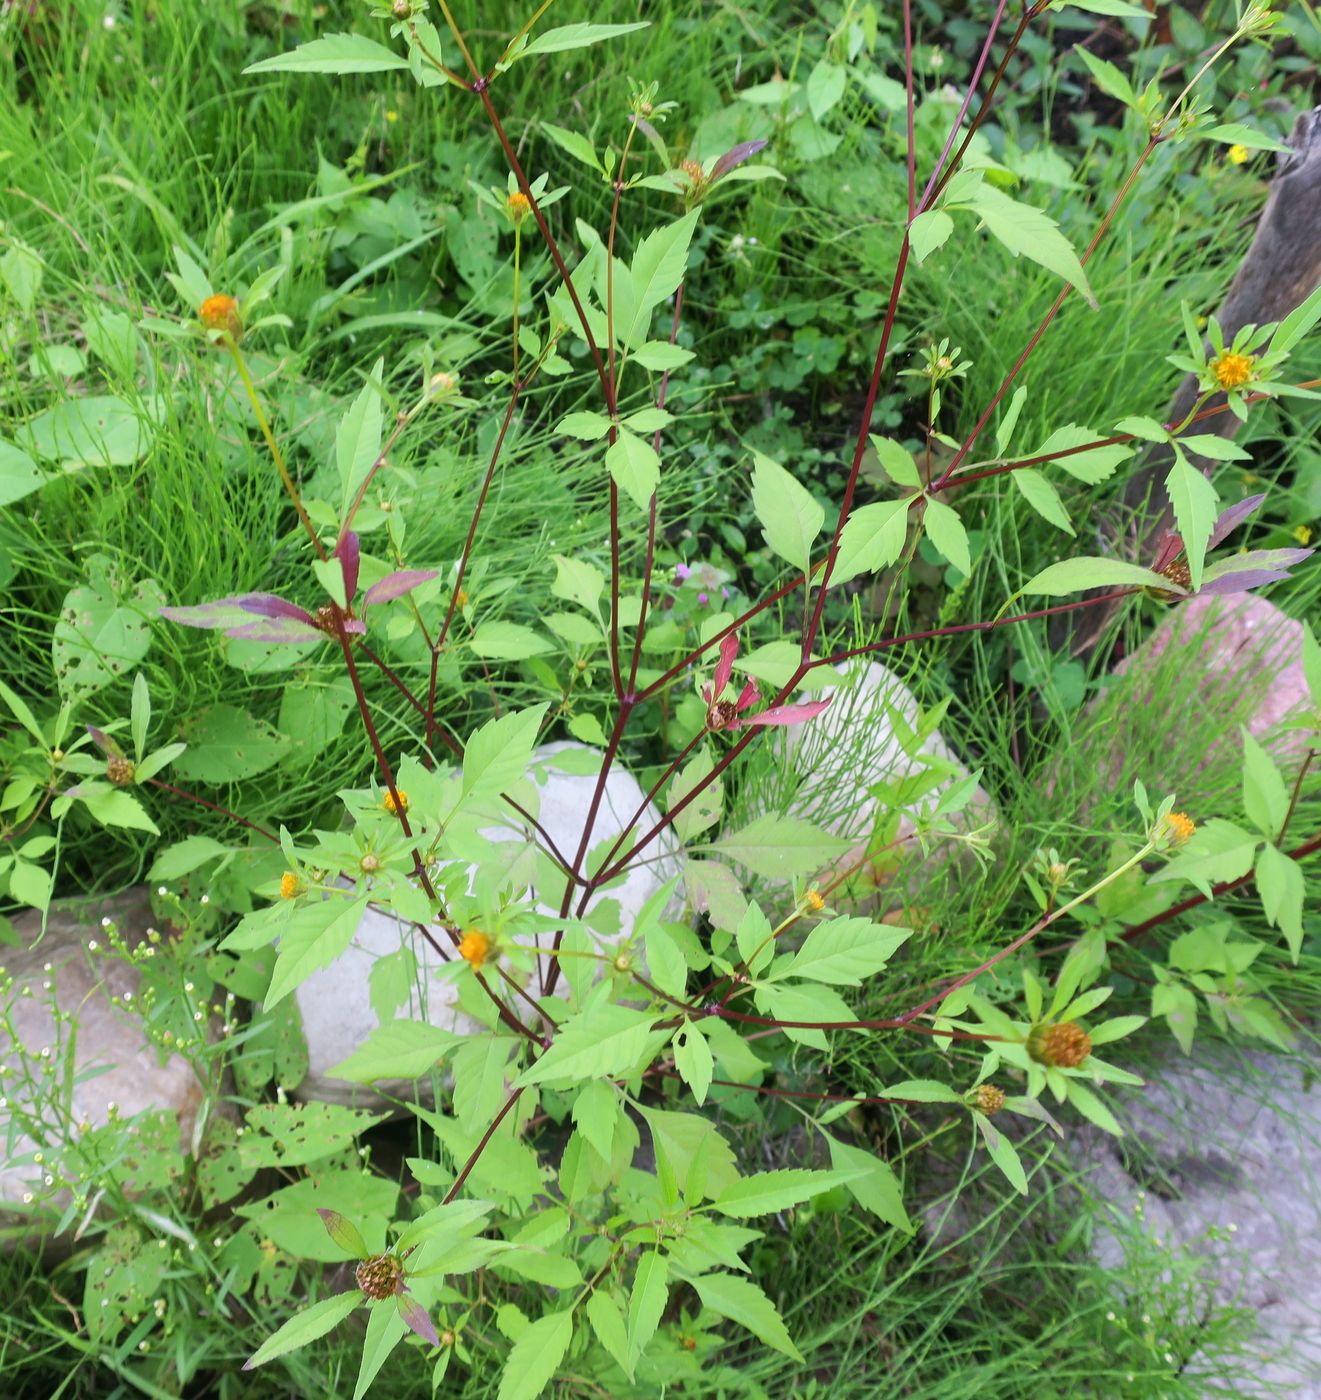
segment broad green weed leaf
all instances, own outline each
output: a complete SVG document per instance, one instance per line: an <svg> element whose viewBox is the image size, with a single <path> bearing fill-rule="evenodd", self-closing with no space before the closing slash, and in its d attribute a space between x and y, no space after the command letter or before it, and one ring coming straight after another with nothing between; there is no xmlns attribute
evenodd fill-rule
<svg viewBox="0 0 1321 1400"><path fill-rule="evenodd" d="M353 1400L362 1400L380 1370L408 1329L398 1309L389 1302L380 1302L370 1308L358 1375L353 1393Z"/></svg>
<svg viewBox="0 0 1321 1400"><path fill-rule="evenodd" d="M651 445L627 429L620 427L616 440L606 451L606 466L616 484L642 511L646 511L659 481L660 473L660 458Z"/></svg>
<svg viewBox="0 0 1321 1400"><path fill-rule="evenodd" d="M463 790L465 797L474 793L484 796L497 795L522 775L530 763L547 705L543 704L525 710L514 712L486 722L469 737L465 747L463 763Z"/></svg>
<svg viewBox="0 0 1321 1400"><path fill-rule="evenodd" d="M1166 487L1179 531L1183 539L1191 576L1191 587L1194 592L1201 587L1207 547L1216 518L1219 499L1217 492L1205 476L1179 454L1166 479Z"/></svg>
<svg viewBox="0 0 1321 1400"><path fill-rule="evenodd" d="M1302 917L1305 888L1303 873L1297 861L1291 859L1272 844L1264 844L1257 860L1255 877L1264 912L1269 922L1280 929L1284 935L1294 963L1298 963L1303 939Z"/></svg>
<svg viewBox="0 0 1321 1400"><path fill-rule="evenodd" d="M928 498L923 518L923 523L931 542L945 559L967 578L972 572L969 542L967 532L955 511L943 502Z"/></svg>
<svg viewBox="0 0 1321 1400"><path fill-rule="evenodd" d="M706 1307L744 1327L768 1346L800 1362L804 1359L791 1340L773 1303L759 1287L748 1280L728 1274L712 1273L693 1278L691 1284Z"/></svg>
<svg viewBox="0 0 1321 1400"><path fill-rule="evenodd" d="M1056 457L1054 464L1076 478L1089 484L1096 484L1109 478L1120 464L1132 456L1136 449L1130 444L1115 444L1082 451L1074 451L1069 455ZM1088 427L1075 424L1068 424L1054 431L1029 457L1048 457L1053 453L1062 453L1099 440L1104 436Z"/></svg>
<svg viewBox="0 0 1321 1400"><path fill-rule="evenodd" d="M361 36L346 33L330 35L311 41L287 53L271 56L243 69L245 74L280 71L335 74L352 74L371 73L407 68L407 60L379 43Z"/></svg>
<svg viewBox="0 0 1321 1400"><path fill-rule="evenodd" d="M547 30L535 36L512 57L523 58L536 54L556 53L590 46L632 32L649 27L649 21L616 24L576 23ZM502 1393L501 1400L506 1400Z"/></svg>
<svg viewBox="0 0 1321 1400"><path fill-rule="evenodd" d="M1097 303L1076 252L1052 219L1041 210L1015 200L989 184L983 183L971 193L967 201L991 233L1015 256L1023 255L1064 279L1077 289L1095 310Z"/></svg>
<svg viewBox="0 0 1321 1400"><path fill-rule="evenodd" d="M384 360L378 359L361 390L337 427L335 441L336 462L341 486L341 514L346 514L360 486L376 459L380 449L383 423L382 399L376 385L380 383L384 372Z"/></svg>
<svg viewBox="0 0 1321 1400"><path fill-rule="evenodd" d="M585 1309L590 1323L598 1339L609 1354L631 1378L633 1373L628 1347L626 1328L622 1312L614 1299L599 1285L588 1298Z"/></svg>
<svg viewBox="0 0 1321 1400"><path fill-rule="evenodd" d="M1030 469L1020 469L1010 473L1012 482L1032 508L1046 520L1072 535L1076 535L1065 507L1054 484L1040 472Z"/></svg>
<svg viewBox="0 0 1321 1400"><path fill-rule="evenodd" d="M808 78L806 92L809 108L814 118L819 121L838 104L843 96L847 83L848 71L844 66L821 59L813 68Z"/></svg>
<svg viewBox="0 0 1321 1400"><path fill-rule="evenodd" d="M356 931L368 904L366 894L353 900L332 896L309 903L301 909L283 934L264 1005L269 1010L292 992L315 971L326 967L346 950Z"/></svg>
<svg viewBox="0 0 1321 1400"><path fill-rule="evenodd" d="M953 219L942 209L931 209L918 214L909 227L909 235L913 256L919 265L934 251L941 247L948 239L954 228Z"/></svg>
<svg viewBox="0 0 1321 1400"><path fill-rule="evenodd" d="M856 986L885 967L890 957L911 935L911 930L877 924L861 917L840 917L818 925L810 931L792 960L775 978L798 977L836 985Z"/></svg>
<svg viewBox="0 0 1321 1400"><path fill-rule="evenodd" d="M327 1334L364 1301L362 1293L356 1287L346 1292L334 1295L294 1315L259 1347L241 1369L247 1371L304 1346Z"/></svg>
<svg viewBox="0 0 1321 1400"><path fill-rule="evenodd" d="M542 1317L528 1325L518 1338L508 1356L501 1378L497 1400L535 1400L549 1384L568 1350L573 1334L573 1315L570 1309Z"/></svg>
<svg viewBox="0 0 1321 1400"><path fill-rule="evenodd" d="M1018 590L1017 596L1024 594L1043 594L1049 596L1064 596L1094 588L1151 587L1170 590L1170 581L1152 571L1122 560L1099 557L1080 557L1050 566L1036 575Z"/></svg>
<svg viewBox="0 0 1321 1400"><path fill-rule="evenodd" d="M802 1203L864 1173L858 1167L842 1170L816 1171L803 1168L792 1168L761 1173L742 1178L725 1189L713 1202L714 1208L723 1215L742 1218L778 1212Z"/></svg>
<svg viewBox="0 0 1321 1400"><path fill-rule="evenodd" d="M789 880L796 874L813 873L849 849L848 842L800 818L772 814L762 815L740 830L713 843L712 849L767 878Z"/></svg>
<svg viewBox="0 0 1321 1400"><path fill-rule="evenodd" d="M473 654L484 659L514 661L545 654L556 649L553 643L530 628L523 625L497 619L480 623L467 643Z"/></svg>
<svg viewBox="0 0 1321 1400"><path fill-rule="evenodd" d="M675 1034L672 1044L675 1067L691 1090L695 1101L700 1106L705 1103L714 1068L711 1050L702 1032L685 1018L683 1025Z"/></svg>
<svg viewBox="0 0 1321 1400"><path fill-rule="evenodd" d="M367 1037L349 1056L327 1071L329 1076L350 1082L366 1084L382 1079L410 1079L423 1077L437 1064L450 1056L463 1038L426 1023L407 1020L390 1020L371 1031Z"/></svg>
<svg viewBox="0 0 1321 1400"><path fill-rule="evenodd" d="M755 453L752 489L753 506L767 543L774 552L804 574L809 571L812 546L822 530L825 511L809 492L782 466L760 453Z"/></svg>
<svg viewBox="0 0 1321 1400"><path fill-rule="evenodd" d="M838 1171L849 1174L843 1185L862 1207L894 1227L911 1234L914 1228L903 1204L902 1188L892 1168L877 1156L863 1148L827 1136L832 1165Z"/></svg>
<svg viewBox="0 0 1321 1400"><path fill-rule="evenodd" d="M656 1249L643 1252L639 1259L629 1303L627 1341L630 1371L640 1357L657 1330L669 1296L667 1258Z"/></svg>
<svg viewBox="0 0 1321 1400"><path fill-rule="evenodd" d="M559 1083L626 1074L634 1070L649 1041L657 1017L619 1005L603 1005L589 1010L561 1023L551 1047L515 1081L517 1086L551 1082Z"/></svg>
<svg viewBox="0 0 1321 1400"><path fill-rule="evenodd" d="M541 123L541 129L558 146L576 159L603 174L603 169L593 146L590 141L579 133L550 123Z"/></svg>
<svg viewBox="0 0 1321 1400"><path fill-rule="evenodd" d="M40 489L46 483L46 476L27 453L13 444L0 439L0 506L6 506L22 499Z"/></svg>
<svg viewBox="0 0 1321 1400"><path fill-rule="evenodd" d="M1270 755L1252 736L1244 726L1239 726L1244 746L1243 787L1245 810L1250 820L1269 841L1277 840L1288 809L1289 795L1284 779Z"/></svg>
<svg viewBox="0 0 1321 1400"><path fill-rule="evenodd" d="M894 564L902 553L907 534L908 512L912 503L910 499L872 503L853 510L841 533L840 544L830 578L831 584L841 584L863 573L875 572Z"/></svg>

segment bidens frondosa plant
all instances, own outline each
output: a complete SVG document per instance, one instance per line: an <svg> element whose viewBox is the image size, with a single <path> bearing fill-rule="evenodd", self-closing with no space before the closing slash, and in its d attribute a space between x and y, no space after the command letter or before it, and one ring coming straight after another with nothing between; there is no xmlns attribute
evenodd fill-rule
<svg viewBox="0 0 1321 1400"><path fill-rule="evenodd" d="M1019 373L1067 298L1095 305L1087 264L1152 152L1218 138L1193 89L1134 91L1109 63L1095 71L1140 123L1145 144L1082 257L1052 218L1014 194L984 135L1002 67L1050 7L1038 0L1007 37L993 26L929 169L919 169L913 39L905 35L900 117L883 137L908 187L872 362L829 512L790 462L751 452L750 504L778 578L755 598L690 587L669 552L666 441L701 340L689 347L683 309L716 236L709 220L752 183L784 179L779 131L741 141L730 133L676 156L661 134L671 106L638 87L618 128L595 138L548 122L506 129L501 81L514 65L553 61L646 24L542 26L544 7L482 63L447 8L403 0L378 11L383 36L327 35L248 70L408 74L421 99L466 101L482 113L509 177L472 194L509 264L487 304L502 358L486 382L499 406L472 435L483 457L458 558L428 559L389 495L401 449L439 416L483 409L428 352L373 367L340 424L328 470L297 478L246 359L286 318L258 314L282 274L217 291L191 256L177 254L183 317L163 331L194 347L196 373L234 376L290 501L280 591L168 600L163 618L234 642L334 657L377 771L340 792L336 829L269 830L234 812L238 831L272 856L257 900L235 897L221 939L272 1019L313 974L336 965L369 913L390 914L411 939L370 988L389 1011L333 1073L345 1082L422 1081L405 1103L417 1127L405 1208L396 1189L373 1216L316 1206L338 1250L356 1260L355 1283L295 1315L250 1358L255 1366L314 1342L361 1306L369 1308L359 1395L401 1341L426 1352L436 1386L451 1366L500 1373L499 1400L529 1400L557 1380L602 1395L667 1387L681 1351L701 1376L701 1337L748 1338L802 1363L765 1266L782 1224L837 1199L911 1234L902 1173L914 1145L954 1127L1021 1193L1065 1109L1118 1134L1121 1090L1141 1080L1104 1056L1148 1016L1098 1016L1117 983L1105 980L1131 940L1249 880L1295 958L1303 935L1294 781L1244 732L1245 829L1135 793L1141 821L1105 849L1046 849L1023 874L1023 920L996 933L993 956L946 977L912 976L923 945L964 958L964 931L921 927L922 892L898 894L933 835L975 860L996 856L989 835L957 830L979 775L939 787L906 720L893 721L919 772L878 796L874 824L856 841L783 805L750 815L758 752L777 760L837 715L850 663L1003 628L1034 637L1053 614L1124 602L1134 609L1278 582L1311 551L1287 548L1207 558L1262 503L1200 473L1192 458L1235 459L1237 448L1190 429L1209 416L1300 391L1283 372L1321 314L1321 293L1277 324L1189 345L1201 397L1183 423L1127 415L1099 428L1063 423L1021 457L1011 453L1030 394ZM1144 441L1166 448L1175 525L1150 562L1070 555L1004 591L1073 601L954 623L968 581L987 564L975 485L1001 476L1063 538L1077 534L1064 486L1101 483ZM1032 340L961 440L945 429L973 363L946 337L898 348L906 278L953 243L985 236L1059 281ZM33 746L16 822L79 803L108 824L148 821L139 794L182 749L148 750L145 681L130 718L131 759L109 725L77 736L71 714L48 728L3 692ZM602 548L554 556L554 578L490 569L482 548L499 519L502 473L538 420L556 462L586 465L600 489ZM1198 1012L1278 1041L1241 940L1195 928L1159 968L1149 1010L1188 1048ZM801 1161L768 1171L738 1153L739 1128L770 1104L802 1118ZM901 357L923 400L917 448L877 433L877 404ZM555 768L591 783L582 825L567 843L547 831L538 778ZM294 1106L251 1097L240 1163L279 1164ZM817 126L862 78L832 46L807 83L808 112ZM645 773L644 795L602 839L610 779L628 761ZM928 626L905 623L909 569L917 558L940 579ZM883 1036L913 1076L887 1083L846 1054ZM855 904L857 873L893 869L894 909ZM848 584L892 592L898 605L875 625L841 591ZM524 165L572 160L596 203ZM450 998L434 1017L398 1014L418 980ZM648 899L628 903L627 878L653 865L664 873ZM16 888L42 893L40 855L23 848ZM1231 38L1253 38L1271 21L1252 5ZM405 707L383 723L366 675ZM1176 912L1159 887L1181 882L1198 892ZM782 107L793 84L779 81L750 105ZM592 750L547 753L544 741L568 734ZM234 853L223 848L188 868L217 872ZM873 1109L892 1115L893 1133L864 1131ZM544 588L554 605L504 616ZM979 444L995 417L995 454Z"/></svg>

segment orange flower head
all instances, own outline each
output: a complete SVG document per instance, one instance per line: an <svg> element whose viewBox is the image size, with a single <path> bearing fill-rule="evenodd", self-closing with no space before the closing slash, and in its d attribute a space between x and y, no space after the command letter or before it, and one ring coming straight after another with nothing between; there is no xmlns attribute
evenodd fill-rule
<svg viewBox="0 0 1321 1400"><path fill-rule="evenodd" d="M409 796L402 788L397 788L398 801L396 804L395 793L387 790L383 800L383 805L386 811L392 815L398 815L402 812L407 812L409 805Z"/></svg>
<svg viewBox="0 0 1321 1400"><path fill-rule="evenodd" d="M1229 390L1239 387L1248 382L1253 374L1254 356L1226 351L1211 363L1211 368L1216 381L1222 389Z"/></svg>
<svg viewBox="0 0 1321 1400"><path fill-rule="evenodd" d="M1039 1063L1060 1068L1079 1068L1091 1053L1091 1039L1084 1029L1074 1021L1057 1024L1034 1026L1027 1039L1027 1049L1030 1056Z"/></svg>
<svg viewBox="0 0 1321 1400"><path fill-rule="evenodd" d="M293 899L301 891L301 883L297 875L291 871L287 871L282 874L280 885L280 897L286 900Z"/></svg>
<svg viewBox="0 0 1321 1400"><path fill-rule="evenodd" d="M235 343L242 338L244 327L237 301L231 296L218 294L209 297L203 301L198 311L198 317L205 329L226 333Z"/></svg>
<svg viewBox="0 0 1321 1400"><path fill-rule="evenodd" d="M470 965L474 972L480 971L492 952L492 941L488 935L476 929L469 929L464 933L458 946L458 952Z"/></svg>
<svg viewBox="0 0 1321 1400"><path fill-rule="evenodd" d="M808 891L805 897L805 903L807 908L813 912L819 912L825 908L825 900L819 892L814 889Z"/></svg>
<svg viewBox="0 0 1321 1400"><path fill-rule="evenodd" d="M518 190L507 196L506 207L509 216L516 225L521 224L531 211L531 203L527 195Z"/></svg>
<svg viewBox="0 0 1321 1400"><path fill-rule="evenodd" d="M702 165L694 159L684 159L678 164L678 169L688 176L690 188L696 189L705 183L705 176Z"/></svg>
<svg viewBox="0 0 1321 1400"><path fill-rule="evenodd" d="M1196 829L1195 823L1187 814L1180 812L1169 812L1163 820L1164 832L1174 845L1182 845L1190 838Z"/></svg>

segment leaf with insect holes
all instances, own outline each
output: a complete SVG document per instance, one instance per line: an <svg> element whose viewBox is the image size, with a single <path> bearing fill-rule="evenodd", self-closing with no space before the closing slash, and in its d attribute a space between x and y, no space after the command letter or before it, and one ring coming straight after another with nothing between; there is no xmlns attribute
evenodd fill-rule
<svg viewBox="0 0 1321 1400"><path fill-rule="evenodd" d="M811 494L780 464L758 452L754 456L752 496L754 510L761 525L764 539L774 552L804 574L809 570L812 546L824 526L825 511Z"/></svg>
<svg viewBox="0 0 1321 1400"><path fill-rule="evenodd" d="M40 489L48 479L28 454L13 444L0 440L0 506L10 505Z"/></svg>
<svg viewBox="0 0 1321 1400"><path fill-rule="evenodd" d="M382 45L364 37L346 33L325 36L302 45L289 52L272 56L250 65L242 71L246 74L281 71L333 74L357 74L383 72L407 67L407 60Z"/></svg>

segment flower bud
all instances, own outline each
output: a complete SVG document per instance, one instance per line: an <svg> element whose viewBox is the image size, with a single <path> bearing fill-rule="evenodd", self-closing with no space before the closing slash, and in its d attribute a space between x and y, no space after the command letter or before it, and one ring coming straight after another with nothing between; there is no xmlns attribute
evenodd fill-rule
<svg viewBox="0 0 1321 1400"><path fill-rule="evenodd" d="M1074 1022L1033 1026L1026 1043L1028 1054L1039 1063L1058 1068L1079 1068L1091 1053L1091 1038L1081 1026Z"/></svg>
<svg viewBox="0 0 1321 1400"><path fill-rule="evenodd" d="M236 343L242 338L244 326L237 301L232 296L217 294L204 300L198 310L198 317L205 329L225 333Z"/></svg>

